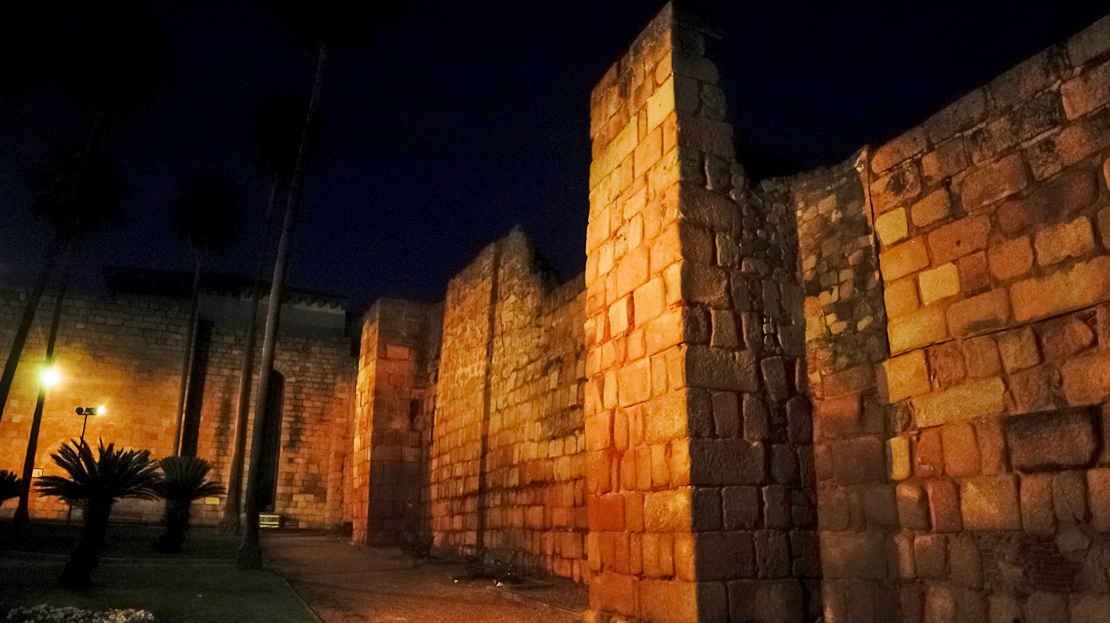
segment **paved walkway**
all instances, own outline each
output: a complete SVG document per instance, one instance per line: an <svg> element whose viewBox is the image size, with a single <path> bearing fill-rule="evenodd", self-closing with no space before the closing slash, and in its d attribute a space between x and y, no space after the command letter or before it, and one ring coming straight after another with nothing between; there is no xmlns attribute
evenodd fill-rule
<svg viewBox="0 0 1110 623"><path fill-rule="evenodd" d="M350 546L345 538L328 536L299 536L295 534L270 534L264 539L263 548L272 568L280 572L325 623L381 623L401 621L424 623L579 623L587 603L586 588L567 581L553 581L550 588L511 591L497 586L490 580L453 580L466 571L459 565L441 562L415 563L396 550L362 549Z"/></svg>

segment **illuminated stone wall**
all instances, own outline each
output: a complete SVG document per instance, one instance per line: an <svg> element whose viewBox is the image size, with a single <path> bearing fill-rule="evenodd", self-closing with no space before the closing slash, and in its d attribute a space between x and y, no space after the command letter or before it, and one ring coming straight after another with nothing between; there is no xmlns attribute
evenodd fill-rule
<svg viewBox="0 0 1110 623"><path fill-rule="evenodd" d="M86 438L94 443L99 438L128 448L149 449L156 458L172 453L184 343L189 312L188 303L163 298L134 296L92 297L75 295L65 298L55 356L64 381L49 392L46 400L36 464L47 474L59 473L49 457L65 440L80 436L82 419L74 414L75 407L107 405L108 415L90 418ZM347 438L356 368L349 341L342 336L308 334L297 331L282 331L275 366L286 378L276 509L294 527L337 527L343 522L344 462L350 442ZM213 478L226 482L231 455L244 328L217 322L212 331L198 434L198 456L213 463ZM0 468L21 473L53 300L50 294L44 297L0 425ZM0 343L9 344L22 312L23 291L5 290L0 301ZM161 516L161 503L126 501L117 505L113 516L155 521ZM33 517L64 517L67 508L57 501L32 494ZM217 522L222 507L198 504L194 512L199 522ZM14 511L13 501L4 506L5 514Z"/></svg>

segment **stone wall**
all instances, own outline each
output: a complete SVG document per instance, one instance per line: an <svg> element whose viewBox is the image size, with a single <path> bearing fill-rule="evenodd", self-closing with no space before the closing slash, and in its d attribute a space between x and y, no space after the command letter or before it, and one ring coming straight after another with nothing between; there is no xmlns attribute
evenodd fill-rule
<svg viewBox="0 0 1110 623"><path fill-rule="evenodd" d="M82 419L73 412L77 406L107 406L107 415L90 418L86 438L94 443L98 437L125 447L150 450L156 458L172 453L189 303L154 297L131 296L95 297L71 295L64 302L55 355L63 380L47 394L36 463L47 474L60 473L49 457L66 440L80 436ZM284 374L286 380L276 508L292 526L335 527L343 522L343 478L355 367L347 338L283 331L279 338L276 368ZM244 335L243 328L216 323L212 329L198 433L198 455L213 463L213 478L226 482L233 442L238 380ZM0 425L0 466L21 473L53 300L49 293L43 300ZM0 302L0 343L9 344L22 312L23 292L6 289ZM126 501L116 506L115 515L150 521L160 520L161 503ZM31 509L33 517L64 517L67 508L55 499L32 494ZM194 514L202 522L217 521L222 507L198 504Z"/></svg>
<svg viewBox="0 0 1110 623"><path fill-rule="evenodd" d="M593 159L587 244L587 446L589 451L590 565L597 573L592 582L590 621L804 621L820 615L819 577L810 417L805 391L803 292L797 277L797 229L789 207L772 188L752 191L735 155L716 66L705 57L717 34L668 5L594 89L592 100Z"/></svg>
<svg viewBox="0 0 1110 623"><path fill-rule="evenodd" d="M445 302L440 308L383 299L370 310L364 329L354 467L356 494L369 501L370 522L354 521L357 542L393 543L431 538L438 551L454 555L475 555L530 570L584 580L590 575L585 563L585 445L582 412L585 361L583 327L585 298L580 278L558 287L540 267L533 247L518 230L487 248L450 282ZM399 504L394 471L403 472L404 505ZM393 523L374 522L374 510L387 508ZM399 451L399 459L377 459Z"/></svg>
<svg viewBox="0 0 1110 623"><path fill-rule="evenodd" d="M1100 409L1110 397L1107 317L1110 283L1110 17L1026 61L874 152L869 164L887 312L891 358L883 364L881 395L896 414L890 442L890 478L896 482L901 524L893 544L894 573L904 586L903 618L931 620L1031 620L1106 620L1110 615L1110 504L1109 458L1103 451L1108 422Z"/></svg>

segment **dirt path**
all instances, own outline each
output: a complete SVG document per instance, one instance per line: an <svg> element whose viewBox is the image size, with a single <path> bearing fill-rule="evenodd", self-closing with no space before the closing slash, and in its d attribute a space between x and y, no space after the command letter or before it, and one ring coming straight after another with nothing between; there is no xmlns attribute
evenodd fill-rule
<svg viewBox="0 0 1110 623"><path fill-rule="evenodd" d="M585 588L568 582L554 582L552 588L513 592L497 587L489 580L454 581L451 576L462 574L464 569L457 564L433 563L415 564L395 550L363 549L352 547L343 538L323 536L269 535L264 542L264 551L272 566L284 576L325 623L388 622L403 621L425 623L566 623L582 621L582 612L587 605Z"/></svg>

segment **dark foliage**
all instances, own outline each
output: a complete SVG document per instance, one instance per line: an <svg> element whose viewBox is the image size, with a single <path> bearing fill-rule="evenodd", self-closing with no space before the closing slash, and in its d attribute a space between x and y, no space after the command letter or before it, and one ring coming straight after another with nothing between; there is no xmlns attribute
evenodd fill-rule
<svg viewBox="0 0 1110 623"><path fill-rule="evenodd" d="M309 101L307 96L292 94L273 99L262 106L254 116L248 134L248 139L254 149L258 163L264 171L284 184L288 182L293 173L303 133ZM312 127L310 147L315 144L315 138L321 134L319 122Z"/></svg>
<svg viewBox="0 0 1110 623"><path fill-rule="evenodd" d="M122 185L106 152L99 150L79 150L57 147L45 163L31 168L28 173L28 182L39 194L32 208L50 224L58 244L68 245L107 222L119 218L121 213L120 200Z"/></svg>
<svg viewBox="0 0 1110 623"><path fill-rule="evenodd" d="M0 470L0 506L5 501L19 496L22 488L22 480L14 473L4 470Z"/></svg>
<svg viewBox="0 0 1110 623"><path fill-rule="evenodd" d="M72 502L84 502L85 514L82 536L65 567L61 580L64 585L85 586L89 584L92 572L98 564L108 526L111 509L117 500L125 498L152 499L155 495L154 487L158 480L157 465L150 457L149 451L116 449L113 443L105 447L103 440L99 441L98 456L94 458L92 449L76 440L70 440L51 456L52 460L66 472L69 476L44 476L39 480L38 488L41 493L62 498Z"/></svg>
<svg viewBox="0 0 1110 623"><path fill-rule="evenodd" d="M211 468L208 462L193 456L174 456L161 459L160 464L164 477L153 486L155 493L167 501L163 521L164 530L155 543L156 549L166 554L179 551L186 538L190 516L190 505L192 501L204 497L220 495L226 490L222 484L211 481L207 478Z"/></svg>
<svg viewBox="0 0 1110 623"><path fill-rule="evenodd" d="M196 175L187 185L185 192L177 204L175 217L178 225L188 240L190 245L198 254L216 252L226 247L234 238L238 225L237 199L233 187L223 179L211 174Z"/></svg>
<svg viewBox="0 0 1110 623"><path fill-rule="evenodd" d="M334 49L341 50L362 45L373 38L377 30L403 15L404 3L399 0L383 0L376 2L348 2L341 0L270 0L269 4L275 16L298 41L313 50L322 43Z"/></svg>

